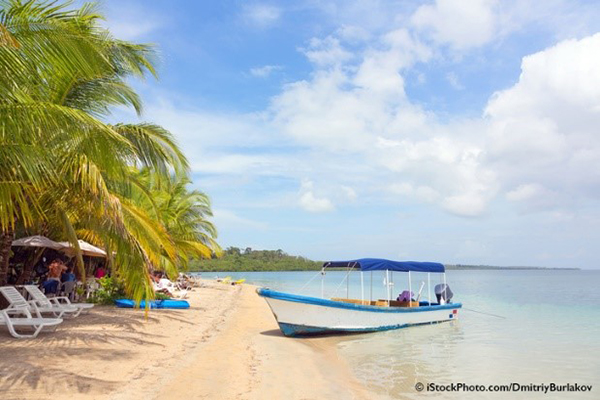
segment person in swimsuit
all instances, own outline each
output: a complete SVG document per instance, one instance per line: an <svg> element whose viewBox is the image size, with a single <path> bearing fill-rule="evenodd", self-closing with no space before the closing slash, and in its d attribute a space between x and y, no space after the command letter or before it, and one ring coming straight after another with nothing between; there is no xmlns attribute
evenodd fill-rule
<svg viewBox="0 0 600 400"><path fill-rule="evenodd" d="M67 269L66 265L61 261L61 260L57 259L50 264L48 274L48 280L55 280L60 281L61 276Z"/></svg>

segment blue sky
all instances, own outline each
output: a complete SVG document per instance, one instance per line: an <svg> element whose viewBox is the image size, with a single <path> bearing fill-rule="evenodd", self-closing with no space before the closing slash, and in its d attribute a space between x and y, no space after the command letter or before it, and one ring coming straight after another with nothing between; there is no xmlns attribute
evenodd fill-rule
<svg viewBox="0 0 600 400"><path fill-rule="evenodd" d="M221 245L279 250L322 260L369 256L473 264L600 268L600 132L600 5L593 1L458 0L416 1L153 1L105 0L101 6L107 25L119 39L155 43L160 51L160 79L134 83L147 104L142 120L153 121L172 131L190 159L195 187L210 194ZM130 111L118 109L114 118L131 121L138 119Z"/></svg>

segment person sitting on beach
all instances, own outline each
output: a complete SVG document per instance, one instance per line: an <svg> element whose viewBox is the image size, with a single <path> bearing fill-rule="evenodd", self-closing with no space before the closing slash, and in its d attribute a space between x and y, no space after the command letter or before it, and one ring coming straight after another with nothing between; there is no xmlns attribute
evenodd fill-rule
<svg viewBox="0 0 600 400"><path fill-rule="evenodd" d="M165 276L164 275L159 279L158 283L158 287L162 289L175 289L175 284Z"/></svg>
<svg viewBox="0 0 600 400"><path fill-rule="evenodd" d="M176 285L180 290L191 290L192 286L190 277L182 273L179 273L179 276L177 280Z"/></svg>
<svg viewBox="0 0 600 400"><path fill-rule="evenodd" d="M174 297L174 296L170 289L174 284L169 280L159 273L154 273L149 275L152 281L153 287L156 293L161 293L166 295L170 297Z"/></svg>
<svg viewBox="0 0 600 400"><path fill-rule="evenodd" d="M55 280L60 281L61 276L67 269L66 265L61 261L63 260L56 259L49 265L48 270L48 280Z"/></svg>
<svg viewBox="0 0 600 400"><path fill-rule="evenodd" d="M56 259L48 266L48 275L46 281L41 285L46 293L57 293L60 282L60 278L63 273L67 268L61 260Z"/></svg>
<svg viewBox="0 0 600 400"><path fill-rule="evenodd" d="M107 273L105 269L101 266L99 266L96 270L94 276L96 279L100 279L104 277Z"/></svg>
<svg viewBox="0 0 600 400"><path fill-rule="evenodd" d="M76 277L74 273L72 272L72 268L69 267L61 276L61 280L64 284L64 282L76 281Z"/></svg>
<svg viewBox="0 0 600 400"><path fill-rule="evenodd" d="M413 297L414 295L413 293L407 290L406 290L399 294L398 298L397 296L397 301L404 302L414 301Z"/></svg>

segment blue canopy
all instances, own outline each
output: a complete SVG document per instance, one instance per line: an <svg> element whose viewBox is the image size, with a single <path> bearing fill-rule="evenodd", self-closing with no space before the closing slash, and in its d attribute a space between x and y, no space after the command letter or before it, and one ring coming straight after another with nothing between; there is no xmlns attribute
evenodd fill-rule
<svg viewBox="0 0 600 400"><path fill-rule="evenodd" d="M385 270L405 272L413 271L420 272L428 272L441 273L445 272L445 268L443 264L434 262L399 261L393 261L384 259L370 258L365 258L347 261L336 261L326 262L323 264L323 268L357 268L363 271L368 271Z"/></svg>

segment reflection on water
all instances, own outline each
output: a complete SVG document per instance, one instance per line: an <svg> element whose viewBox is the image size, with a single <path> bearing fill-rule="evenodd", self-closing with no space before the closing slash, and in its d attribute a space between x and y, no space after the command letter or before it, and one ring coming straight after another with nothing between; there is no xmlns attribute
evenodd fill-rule
<svg viewBox="0 0 600 400"><path fill-rule="evenodd" d="M448 271L448 282L455 294L455 300L462 302L465 308L459 311L459 320L439 324L419 326L393 331L322 339L337 347L358 377L378 398L479 398L556 399L572 398L585 399L600 398L600 289L600 271ZM571 383L594 385L592 393L463 393L444 393L418 392L413 388L417 382L443 384L463 382L470 385L531 384L551 383L562 384ZM235 276L245 277L248 281L280 290L295 292L313 276L313 272L282 273L240 273ZM327 277L326 292L333 292L343 276L343 272L330 272ZM360 280L355 278L350 285L351 296L360 297ZM383 297L385 292L378 278L374 283L375 297ZM320 284L317 277L308 294L320 295ZM396 277L395 292L400 292L406 284ZM426 278L414 274L413 287ZM468 309L504 316L499 318L473 312Z"/></svg>
<svg viewBox="0 0 600 400"><path fill-rule="evenodd" d="M429 377L430 381L443 381L448 371L457 369L454 363L459 343L465 339L459 321L452 321L445 323L425 326L371 334L349 340L340 340L337 344L340 351L349 361L358 377L372 392L394 398L399 393L414 393L415 383L423 381L422 377Z"/></svg>

